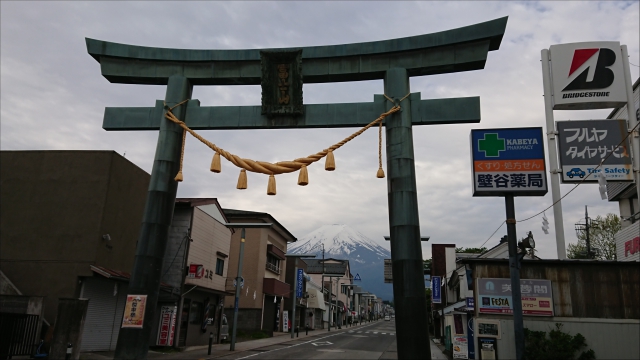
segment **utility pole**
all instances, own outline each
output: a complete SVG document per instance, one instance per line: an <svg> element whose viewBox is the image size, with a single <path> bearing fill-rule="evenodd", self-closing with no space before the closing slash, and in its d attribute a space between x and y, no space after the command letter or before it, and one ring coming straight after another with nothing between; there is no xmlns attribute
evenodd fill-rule
<svg viewBox="0 0 640 360"><path fill-rule="evenodd" d="M586 259L593 259L596 252L592 250L590 236L590 230L594 225L594 221L588 215L587 206L585 206L585 220L584 224L577 223L575 225L576 234L579 238L582 233L585 237L586 249ZM595 224L597 226L597 220Z"/></svg>
<svg viewBox="0 0 640 360"><path fill-rule="evenodd" d="M515 212L514 197L513 193L507 193L505 196L507 232L508 241L509 264L511 283L514 329L516 354L516 360L522 360L524 352L524 334L523 321L522 304L520 284L520 262L518 258L517 245Z"/></svg>

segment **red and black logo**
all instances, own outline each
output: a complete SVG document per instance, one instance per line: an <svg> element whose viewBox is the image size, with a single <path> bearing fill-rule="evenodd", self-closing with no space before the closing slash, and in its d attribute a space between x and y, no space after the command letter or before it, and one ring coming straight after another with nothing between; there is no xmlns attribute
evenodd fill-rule
<svg viewBox="0 0 640 360"><path fill-rule="evenodd" d="M586 62L598 53L598 56L592 81L587 81L590 66L583 70L584 71L567 86L562 91L605 89L614 83L614 74L612 70L608 68L615 63L616 57L614 50L606 48L591 48L589 49L575 49L573 58L568 76L570 76Z"/></svg>

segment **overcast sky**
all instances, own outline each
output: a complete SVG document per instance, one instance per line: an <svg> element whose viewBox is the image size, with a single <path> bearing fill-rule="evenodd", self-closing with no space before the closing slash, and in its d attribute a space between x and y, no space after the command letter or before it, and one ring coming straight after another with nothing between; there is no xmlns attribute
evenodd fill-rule
<svg viewBox="0 0 640 360"><path fill-rule="evenodd" d="M505 219L504 198L473 198L472 193L469 135L472 128L545 126L540 50L554 44L590 41L617 41L628 46L633 81L639 77L639 1L466 2L92 2L1 2L1 95L1 150L115 150L147 172L151 172L158 132L105 132L101 127L105 107L150 107L165 95L165 86L111 84L101 76L99 64L86 53L85 37L114 42L155 47L194 49L237 49L310 46L375 41L437 32L509 16L506 32L499 50L490 52L485 69L469 72L411 78L411 92L421 92L422 99L473 96L481 96L482 121L478 124L413 127L421 234L432 238L423 247L423 256L431 257L431 243L454 243L459 246L480 247ZM268 212L299 238L325 224L347 224L388 248L382 237L389 234L386 179L377 179L377 130L371 130L335 152L337 168L333 173L324 171L323 161L309 167L309 186L296 186L297 173L277 176L277 196L266 196L267 176L249 173L247 190L235 190L239 170L223 159L221 175L209 172L212 151L190 136L187 141L184 168L184 181L179 186L178 197L217 197L223 207ZM242 157L273 162L289 160L318 152L358 129L334 129L227 131L201 131L202 135L219 146ZM304 103L372 102L374 94L383 93L382 80L347 83L304 85ZM574 224L584 218L584 206L588 204L590 216L618 213L617 203L600 200L597 185L582 185L562 201L566 241L576 241ZM202 106L227 105L260 105L260 86L195 87L193 97L200 100ZM541 217L516 224L519 239L532 230L541 258L557 258L552 209L545 212L551 223L549 236L540 230ZM545 197L516 197L516 219L524 219L551 205L551 190ZM555 120L604 119L612 110L555 111ZM504 225L484 246L493 247L506 232ZM574 186L561 184L562 195Z"/></svg>

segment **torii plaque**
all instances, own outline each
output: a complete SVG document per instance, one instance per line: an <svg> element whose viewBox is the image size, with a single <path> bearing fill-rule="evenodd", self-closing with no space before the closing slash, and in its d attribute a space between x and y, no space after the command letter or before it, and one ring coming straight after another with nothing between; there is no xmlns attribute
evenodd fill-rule
<svg viewBox="0 0 640 360"><path fill-rule="evenodd" d="M143 47L86 39L88 53L100 63L102 75L113 83L168 85L164 102L169 108L189 99L172 112L192 129L256 129L334 127L362 127L395 105L377 94L371 103L305 105L293 110L276 108L272 111L261 106L232 106L200 107L198 101L190 99L194 85L260 85L262 80L261 52L277 51L300 52L302 64L301 72L304 83L320 83L384 79L384 93L396 103L409 93L409 77L475 70L484 68L488 53L499 48L507 23L506 17L482 23L437 33L375 42L283 49L223 50L189 50ZM388 196L398 358L430 358L415 174L412 125L475 123L480 121L480 97L421 100L420 93L411 93L401 106L402 110L391 115L384 120L386 139ZM147 356L150 333L159 291L160 274L177 192L177 183L174 179L179 167L183 131L180 126L165 119L163 101L158 100L153 108L106 108L103 125L104 130L159 130L159 134L145 211L128 293L148 295L148 304L142 329L121 328L116 351L117 359L143 359ZM284 105L285 94L279 97Z"/></svg>

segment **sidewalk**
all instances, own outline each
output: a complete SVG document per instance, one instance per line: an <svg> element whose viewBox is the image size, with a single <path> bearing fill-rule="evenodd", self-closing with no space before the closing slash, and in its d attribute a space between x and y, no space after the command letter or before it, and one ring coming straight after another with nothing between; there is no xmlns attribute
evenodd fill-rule
<svg viewBox="0 0 640 360"><path fill-rule="evenodd" d="M170 352L166 353L153 351L149 351L147 359L210 359L217 358L236 353L288 342L291 341L308 341L315 337L322 337L327 335L359 328L368 325L375 323L375 321L368 323L362 323L362 325L356 325L339 329L332 327L330 332L326 329L320 329L309 331L309 335L305 335L305 331L301 331L298 337L291 338L291 333L274 333L273 337L240 342L236 342L234 351L229 350L230 344L228 343L212 345L211 355L208 355L208 345L186 347L182 352ZM100 360L113 359L114 351L108 352L86 352L80 354L80 360Z"/></svg>
<svg viewBox="0 0 640 360"><path fill-rule="evenodd" d="M444 360L448 359L449 360L453 360L452 357L444 353L445 347L443 344L434 342L436 338L434 337L430 337L431 350L432 356L432 360L440 359Z"/></svg>

